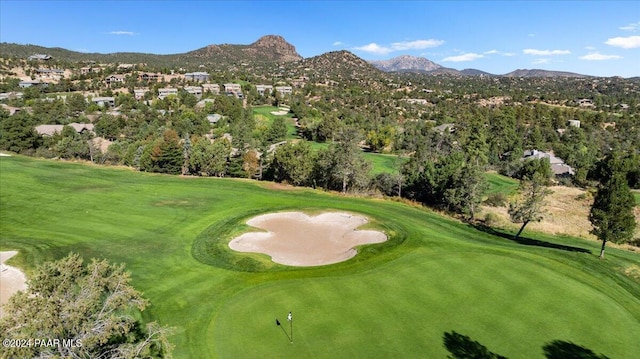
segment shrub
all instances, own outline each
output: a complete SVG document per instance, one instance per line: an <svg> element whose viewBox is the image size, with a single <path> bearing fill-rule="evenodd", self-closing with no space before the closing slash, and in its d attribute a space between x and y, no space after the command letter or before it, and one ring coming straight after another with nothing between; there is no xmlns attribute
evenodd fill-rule
<svg viewBox="0 0 640 359"><path fill-rule="evenodd" d="M494 207L505 207L507 204L507 197L504 193L498 192L494 193L492 193L488 195L487 199L483 202L487 205Z"/></svg>

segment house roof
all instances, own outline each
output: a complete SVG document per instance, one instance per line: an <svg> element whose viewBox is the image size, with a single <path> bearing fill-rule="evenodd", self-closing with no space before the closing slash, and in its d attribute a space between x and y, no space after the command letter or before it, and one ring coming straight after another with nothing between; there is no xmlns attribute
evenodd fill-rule
<svg viewBox="0 0 640 359"><path fill-rule="evenodd" d="M65 125L40 125L35 127L36 132L41 135L52 136L56 133L61 133ZM76 123L71 123L67 125L71 127L77 132L80 133L86 130L92 132L94 128L94 124Z"/></svg>

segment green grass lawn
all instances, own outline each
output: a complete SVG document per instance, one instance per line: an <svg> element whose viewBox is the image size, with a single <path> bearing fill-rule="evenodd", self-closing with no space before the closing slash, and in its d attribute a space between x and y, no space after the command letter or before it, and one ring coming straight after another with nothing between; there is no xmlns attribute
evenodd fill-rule
<svg viewBox="0 0 640 359"><path fill-rule="evenodd" d="M505 195L509 195L517 190L519 184L518 180L505 176L499 174L494 172L488 172L484 174L489 185L489 189L487 191L488 194L493 193L504 193Z"/></svg>
<svg viewBox="0 0 640 359"><path fill-rule="evenodd" d="M636 358L640 348L640 255L608 247L606 260L597 259L599 243L572 238L526 233L539 242L526 246L426 210L391 201L346 197L305 189L280 191L269 189L264 184L242 180L168 176L13 156L0 158L0 249L21 251L10 263L30 272L40 262L64 257L69 251L126 264L135 286L152 302L143 317L174 327L175 358L445 358L447 353L442 343L443 333L454 331L469 336L493 351L511 358L544 358L542 346L556 339L571 342L612 358ZM373 221L369 226L384 230L391 239L386 243L364 246L351 261L317 268L294 268L271 263L265 256L235 253L225 248L232 236L247 228L243 221L259 213L287 210L319 211L328 209L362 213ZM289 331L286 315L291 310L294 316L292 345L274 322L277 317Z"/></svg>
<svg viewBox="0 0 640 359"><path fill-rule="evenodd" d="M270 113L280 111L278 107L273 106L256 106L251 108L253 112L257 117L266 119L269 125L277 116ZM285 122L287 127L287 140L295 139L299 139L300 137L297 132L293 118L293 114L289 113L288 114L281 116L285 118Z"/></svg>
<svg viewBox="0 0 640 359"><path fill-rule="evenodd" d="M637 206L640 206L640 192L638 191L634 191L633 193L635 200Z"/></svg>

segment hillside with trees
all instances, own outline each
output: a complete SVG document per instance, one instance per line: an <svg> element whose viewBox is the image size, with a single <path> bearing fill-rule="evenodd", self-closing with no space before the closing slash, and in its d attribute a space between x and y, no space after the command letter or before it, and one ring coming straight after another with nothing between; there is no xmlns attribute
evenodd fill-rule
<svg viewBox="0 0 640 359"><path fill-rule="evenodd" d="M602 171L604 159L613 152L620 153L627 187L640 189L640 125L640 79L585 77L567 73L512 72L508 76L468 75L445 72L384 72L348 51L336 51L303 60L281 36L266 36L250 45L211 45L182 55L118 54L85 54L23 45L1 44L1 70L0 149L44 158L79 159L106 165L124 165L141 171L198 176L242 177L365 195L401 197L450 213L470 222L477 221L478 207L488 199L486 174L489 170L523 181L531 180L532 173L538 171L525 154L545 157L550 169L543 174L547 183L594 189L607 178ZM59 69L66 74L58 79L42 79L47 70ZM514 220L525 224L542 216L521 216L514 206ZM25 59L34 53L48 53L52 58L43 62ZM196 80L194 73L206 74L206 81ZM27 78L37 84L22 88ZM530 191L524 182L522 196ZM168 95L161 94L167 89L174 91Z"/></svg>

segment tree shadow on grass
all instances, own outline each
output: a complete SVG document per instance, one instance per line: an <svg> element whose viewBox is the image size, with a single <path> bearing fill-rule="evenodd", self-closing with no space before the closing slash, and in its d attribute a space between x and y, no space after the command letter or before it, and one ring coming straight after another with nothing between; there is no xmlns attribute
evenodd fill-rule
<svg viewBox="0 0 640 359"><path fill-rule="evenodd" d="M558 244L525 237L521 236L515 240L512 234L503 232L490 227L483 224L471 224L474 228L481 231L489 234L507 239L523 245L543 247L548 248L555 249L572 252L576 252L592 254L590 250L582 248L565 245Z"/></svg>
<svg viewBox="0 0 640 359"><path fill-rule="evenodd" d="M549 359L609 359L606 355L598 355L589 349L570 342L558 340L555 340L543 346L543 350L546 358Z"/></svg>
<svg viewBox="0 0 640 359"><path fill-rule="evenodd" d="M508 359L505 357L487 350L488 348L476 341L474 341L469 337L458 333L454 331L450 332L451 333L445 332L443 336L443 344L450 354L447 358L454 359Z"/></svg>

